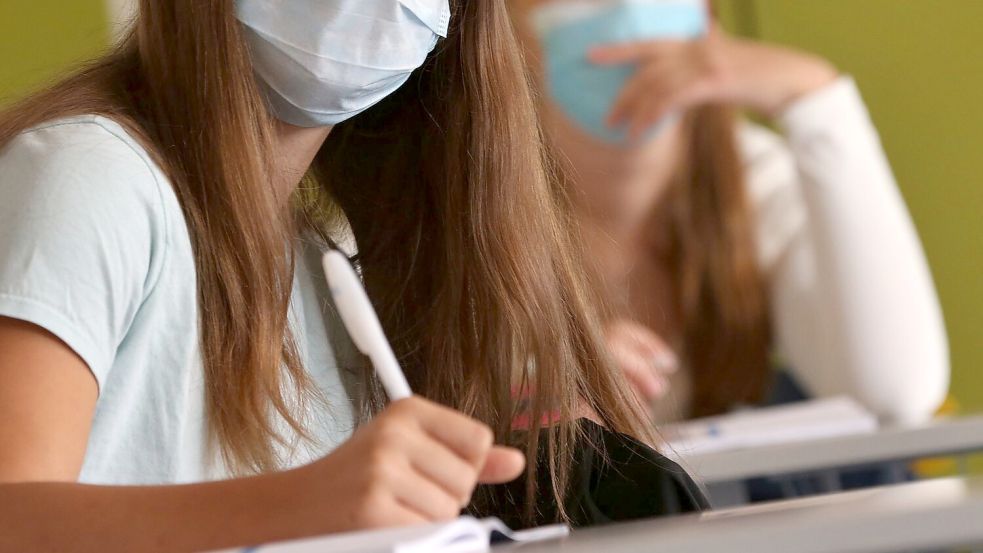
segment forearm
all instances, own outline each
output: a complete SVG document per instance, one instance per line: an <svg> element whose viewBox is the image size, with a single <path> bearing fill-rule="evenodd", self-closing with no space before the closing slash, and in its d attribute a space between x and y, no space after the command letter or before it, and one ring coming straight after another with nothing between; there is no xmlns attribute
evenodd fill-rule
<svg viewBox="0 0 983 553"><path fill-rule="evenodd" d="M847 390L887 420L915 420L929 416L945 394L948 383L948 355L943 320L928 265L919 240L874 129L850 82L841 82L811 105L798 106L784 119L802 181L809 222L805 236L801 236L776 280L779 300L777 318L794 363L819 394ZM798 332L812 337L803 340L790 335L797 326L810 326ZM797 316L794 311L805 308L807 316Z"/></svg>
<svg viewBox="0 0 983 553"><path fill-rule="evenodd" d="M318 517L292 491L300 488L292 485L293 473L282 473L224 482L176 486L146 487L114 487L59 483L0 484L0 551L65 552L166 552L203 551L311 535L320 531L315 522Z"/></svg>
<svg viewBox="0 0 983 553"><path fill-rule="evenodd" d="M891 290L879 290L865 298L858 298L864 291L864 286L845 294L848 283L820 271L821 262L817 262L808 251L802 251L800 260L788 262L799 267L785 269L783 276L772 285L773 318L778 342L786 363L811 394L821 397L846 394L858 400L884 420L891 422L915 422L929 418L944 398L948 384L947 346L940 316L931 311L922 291L915 292L923 297L901 297L904 285L885 284Z"/></svg>

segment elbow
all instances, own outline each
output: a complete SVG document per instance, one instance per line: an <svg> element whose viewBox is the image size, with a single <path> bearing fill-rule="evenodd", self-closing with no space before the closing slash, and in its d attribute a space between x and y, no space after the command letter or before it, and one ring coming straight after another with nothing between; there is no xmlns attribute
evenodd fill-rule
<svg viewBox="0 0 983 553"><path fill-rule="evenodd" d="M948 392L948 377L944 382L940 382L929 388L912 391L905 400L886 405L875 407L874 412L883 423L891 425L901 425L901 426L922 424L932 419L946 400Z"/></svg>
<svg viewBox="0 0 983 553"><path fill-rule="evenodd" d="M916 355L912 355L904 359L896 359L899 363L892 372L893 376L864 386L858 398L863 403L885 424L894 425L911 425L925 423L934 417L948 396L950 383L950 367L948 349L944 339L936 347L924 349Z"/></svg>

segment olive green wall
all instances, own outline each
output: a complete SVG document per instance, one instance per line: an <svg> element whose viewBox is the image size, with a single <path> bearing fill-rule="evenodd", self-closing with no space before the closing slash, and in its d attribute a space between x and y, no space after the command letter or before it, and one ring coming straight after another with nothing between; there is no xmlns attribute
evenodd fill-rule
<svg viewBox="0 0 983 553"><path fill-rule="evenodd" d="M67 67L100 51L107 44L109 32L103 0L0 0L0 103L5 103L49 80Z"/></svg>
<svg viewBox="0 0 983 553"><path fill-rule="evenodd" d="M953 395L967 409L983 410L983 173L983 41L979 32L983 21L983 2L976 0L723 0L718 7L728 26L750 35L815 51L831 59L844 71L854 75L859 82L926 247L946 315L953 359Z"/></svg>

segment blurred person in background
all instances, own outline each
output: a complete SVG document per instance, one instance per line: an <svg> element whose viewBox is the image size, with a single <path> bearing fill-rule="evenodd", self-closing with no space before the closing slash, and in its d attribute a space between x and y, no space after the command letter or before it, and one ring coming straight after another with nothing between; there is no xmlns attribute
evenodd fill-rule
<svg viewBox="0 0 983 553"><path fill-rule="evenodd" d="M888 422L913 422L929 418L945 398L949 382L948 347L941 310L921 244L856 83L826 60L814 55L731 36L713 24L704 0L512 0L513 15L524 36L528 60L545 93L541 104L548 136L572 170L571 190L589 230L590 248L608 292L620 307L608 328L609 345L640 395L652 402L656 421L714 415L742 405L762 404L779 382L775 367L788 367L796 393L816 397L848 394ZM741 109L777 126L781 135L737 115Z"/></svg>

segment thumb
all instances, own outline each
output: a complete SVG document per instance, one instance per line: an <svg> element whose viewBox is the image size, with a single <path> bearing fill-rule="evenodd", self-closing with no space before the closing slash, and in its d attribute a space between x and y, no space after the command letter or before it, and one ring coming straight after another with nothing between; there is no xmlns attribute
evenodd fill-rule
<svg viewBox="0 0 983 553"><path fill-rule="evenodd" d="M479 475L478 481L483 484L503 484L514 480L521 475L525 467L525 457L518 449L496 446L489 451L485 463Z"/></svg>

